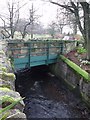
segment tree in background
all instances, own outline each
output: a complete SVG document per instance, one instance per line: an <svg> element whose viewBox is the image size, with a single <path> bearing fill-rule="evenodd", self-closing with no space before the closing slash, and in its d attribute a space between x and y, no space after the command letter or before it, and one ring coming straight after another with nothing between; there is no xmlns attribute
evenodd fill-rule
<svg viewBox="0 0 90 120"><path fill-rule="evenodd" d="M76 35L77 34L77 30L78 28L75 16L68 11L66 12L67 16L66 14L67 18L67 22L72 30L73 30L73 35Z"/></svg>
<svg viewBox="0 0 90 120"><path fill-rule="evenodd" d="M55 36L56 30L56 24L53 20L49 25L48 31L52 38L56 37Z"/></svg>
<svg viewBox="0 0 90 120"><path fill-rule="evenodd" d="M85 44L87 51L87 59L89 59L90 61L90 6L89 2L84 1L86 2L81 2L81 0L80 1L78 0L78 2L73 2L75 1L71 0L68 2L63 2L65 3L60 2L56 2L52 0L49 0L50 3L54 4L66 9L68 11L73 15L74 15L75 19L76 17L76 22L80 31L81 32L85 42Z"/></svg>
<svg viewBox="0 0 90 120"><path fill-rule="evenodd" d="M32 6L30 10L29 11L29 16L28 14L29 18L27 19L19 19L17 29L16 30L21 33L22 38L25 38L27 34L31 34L31 40L33 37L34 31L34 27L38 22L38 20L40 16L38 15L36 15L36 11L37 12L33 7L33 3ZM38 29L38 28L37 27L37 29Z"/></svg>
<svg viewBox="0 0 90 120"><path fill-rule="evenodd" d="M19 31L21 34L22 38L26 38L25 37L28 32L28 28L30 27L30 31L29 31L31 34L31 38L33 38L33 32L34 26L34 22L37 21L40 16L38 15L36 15L36 11L33 7L33 3L32 6L29 11L28 19L20 19L20 9L24 7L28 2L24 3L21 7L19 4L19 0L13 1L14 0L10 0L13 2L8 1L10 2L7 2L7 13L4 17L4 15L0 15L0 17L3 22L3 26L1 32L1 33L4 37L5 38L12 38L13 40L16 31Z"/></svg>
<svg viewBox="0 0 90 120"><path fill-rule="evenodd" d="M1 20L3 21L3 25L1 33L2 33L5 38L10 38L8 37L14 38L14 34L16 30L16 27L18 23L19 17L19 11L20 7L19 6L19 2L15 3L15 2L10 3L9 1L7 4L7 9L8 9L7 13L10 13L6 15L8 16L6 17L2 15L0 15Z"/></svg>
<svg viewBox="0 0 90 120"><path fill-rule="evenodd" d="M57 12L56 21L56 26L59 33L62 34L63 32L64 25L65 27L67 24L66 15L65 14L66 10L65 9L57 8Z"/></svg>
<svg viewBox="0 0 90 120"><path fill-rule="evenodd" d="M27 30L28 26L31 26L31 38L33 38L33 24L35 19L34 16L33 5L32 3L32 7L29 11L29 19L28 20L22 19L20 19L18 23L17 29L21 34L23 39L24 37L25 39L25 37L28 32Z"/></svg>

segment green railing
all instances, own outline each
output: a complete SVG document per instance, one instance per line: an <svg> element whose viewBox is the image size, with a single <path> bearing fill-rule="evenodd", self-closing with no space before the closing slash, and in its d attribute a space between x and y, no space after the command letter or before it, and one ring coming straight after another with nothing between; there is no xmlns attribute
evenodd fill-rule
<svg viewBox="0 0 90 120"><path fill-rule="evenodd" d="M13 58L14 61L14 65L15 69L18 69L27 67L31 67L40 65L44 65L44 64L46 65L54 63L57 61L57 57L58 55L63 53L64 51L64 46L66 42L67 41L57 40L45 40L41 41L43 40L33 41L35 40L28 42L21 41L23 42L19 42L15 41L17 42L14 41L8 42L9 50L9 56ZM69 44L72 41L68 41Z"/></svg>

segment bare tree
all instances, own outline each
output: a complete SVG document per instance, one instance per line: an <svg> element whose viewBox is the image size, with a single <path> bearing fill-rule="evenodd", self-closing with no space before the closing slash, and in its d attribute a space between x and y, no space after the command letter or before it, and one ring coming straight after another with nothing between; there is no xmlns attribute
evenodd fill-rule
<svg viewBox="0 0 90 120"><path fill-rule="evenodd" d="M57 10L56 23L57 28L60 34L62 34L64 26L68 25L67 24L66 15L65 16L66 10L64 9L58 8Z"/></svg>
<svg viewBox="0 0 90 120"><path fill-rule="evenodd" d="M33 5L32 3L32 7L30 11L30 15L31 27L31 40L33 37L33 32L34 20L34 14Z"/></svg>
<svg viewBox="0 0 90 120"><path fill-rule="evenodd" d="M34 28L34 23L35 25L37 21L40 16L38 15L36 15L36 11L33 7L33 3L32 6L30 10L29 11L29 17L26 21L26 19L20 19L18 23L17 30L18 31L21 33L23 39L24 37L25 39L26 34L31 33L31 40L33 38Z"/></svg>
<svg viewBox="0 0 90 120"><path fill-rule="evenodd" d="M62 34L62 31L65 26L67 26L71 28L73 32L74 35L78 34L77 33L77 24L75 16L72 14L70 14L72 13L64 8L60 7L58 7L57 10L57 15L56 20L58 29L61 34Z"/></svg>
<svg viewBox="0 0 90 120"><path fill-rule="evenodd" d="M67 13L69 14L67 19L69 19L68 22L68 23L70 27L73 31L73 35L76 35L77 33L78 26L77 25L76 19L74 15L70 13L71 14Z"/></svg>
<svg viewBox="0 0 90 120"><path fill-rule="evenodd" d="M4 24L2 28L1 33L3 36L3 38L9 38L11 35L8 30L8 28L5 23L5 20L1 17L0 17L3 22L3 24Z"/></svg>
<svg viewBox="0 0 90 120"><path fill-rule="evenodd" d="M53 20L49 25L48 32L49 30L49 33L52 37L53 39L55 37L56 29L56 24Z"/></svg>
<svg viewBox="0 0 90 120"><path fill-rule="evenodd" d="M22 36L22 38L25 38L26 34L28 33L27 28L30 24L31 26L31 20L29 18L29 21L24 22L23 27L22 26L19 30ZM21 22L20 25L22 25Z"/></svg>
<svg viewBox="0 0 90 120"><path fill-rule="evenodd" d="M19 18L19 10L27 4L27 2L21 6L19 6L19 0L16 2L12 0L12 2L7 2L7 14L5 14L9 17L5 17L4 15L0 15L0 17L3 22L3 27L2 34L3 34L5 38L10 38L8 37L14 38L14 35L18 24Z"/></svg>
<svg viewBox="0 0 90 120"><path fill-rule="evenodd" d="M33 37L33 28L35 19L34 16L35 11L33 9L33 5L32 3L32 7L29 11L30 15L29 13L29 19L24 26L23 32L22 30L21 32L22 38L26 38L25 37L27 33L27 27L30 26L31 26L31 40Z"/></svg>
<svg viewBox="0 0 90 120"><path fill-rule="evenodd" d="M19 17L19 2L16 3L12 2L13 3L8 2L7 4L7 8L9 13L8 18L3 18L5 17L1 16L0 17L3 22L3 28L2 33L5 37L6 38L10 38L8 37L14 38L14 35L17 23L18 23ZM16 9L17 9L17 10L16 11ZM7 21L7 22L6 23L6 21Z"/></svg>
<svg viewBox="0 0 90 120"><path fill-rule="evenodd" d="M49 0L50 3L57 5L63 8L64 8L70 12L75 16L77 25L78 25L79 29L81 32L85 41L85 45L87 49L87 59L89 59L90 61L90 4L89 3L85 1L86 2L82 2L78 0L78 2L73 2L73 0L69 0L71 1L65 4L65 2L63 3L56 2L52 0ZM83 17L83 21L81 21L81 17L80 10L82 10Z"/></svg>
<svg viewBox="0 0 90 120"><path fill-rule="evenodd" d="M77 27L78 29L77 24L75 16L68 10L65 10L64 14L66 18L66 25L70 27L73 31L73 35L76 35L77 33ZM63 9L63 8L62 7L62 9ZM65 8L64 7L64 9L65 9Z"/></svg>
<svg viewBox="0 0 90 120"><path fill-rule="evenodd" d="M31 40L33 38L34 28L34 24L38 23L38 19L42 16L36 14L37 12L38 11L34 9L33 4L32 5L32 6L30 10L30 15L31 27Z"/></svg>

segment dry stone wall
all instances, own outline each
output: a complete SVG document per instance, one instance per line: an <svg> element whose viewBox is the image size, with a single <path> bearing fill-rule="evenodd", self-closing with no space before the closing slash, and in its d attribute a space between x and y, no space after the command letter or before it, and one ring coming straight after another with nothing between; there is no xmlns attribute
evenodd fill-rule
<svg viewBox="0 0 90 120"><path fill-rule="evenodd" d="M15 76L12 69L9 59L6 54L7 52L8 54L7 49L7 43L5 42L0 41L0 101L6 100L5 101L5 103L4 101L0 109L2 109L6 107L15 101L18 101L16 100L21 99L21 97L19 93L15 91ZM20 102L7 112L10 114L8 114L7 119L8 120L8 119L13 120L14 118L18 118L17 119L21 118L25 120L26 120L26 116L23 112L24 107L24 103L22 99ZM4 114L0 114L0 119L3 115Z"/></svg>

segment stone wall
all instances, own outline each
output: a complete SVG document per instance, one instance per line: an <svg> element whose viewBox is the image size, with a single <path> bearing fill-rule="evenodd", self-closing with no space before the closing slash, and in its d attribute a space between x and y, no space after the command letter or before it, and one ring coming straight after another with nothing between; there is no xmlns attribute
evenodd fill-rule
<svg viewBox="0 0 90 120"><path fill-rule="evenodd" d="M21 97L19 93L15 91L15 76L12 69L9 59L6 54L7 52L6 53L7 49L7 43L5 42L0 41L0 101L4 101L1 107L0 108L1 109L6 107L19 99L21 99ZM7 118L7 120L9 119L12 120L15 118L19 119L20 118L24 118L24 120L26 120L26 116L23 112L24 107L24 103L22 99L20 102L11 109L7 111L4 114L8 113ZM0 114L0 118L2 118L3 114L4 113Z"/></svg>
<svg viewBox="0 0 90 120"><path fill-rule="evenodd" d="M89 108L90 106L90 80L87 80L81 76L81 75L68 65L63 60L59 59L57 63L50 66L51 71L59 78L60 78L60 81L62 77L63 81L68 87L69 88L74 91L76 91L76 93L80 95L85 102L85 104L86 102Z"/></svg>

